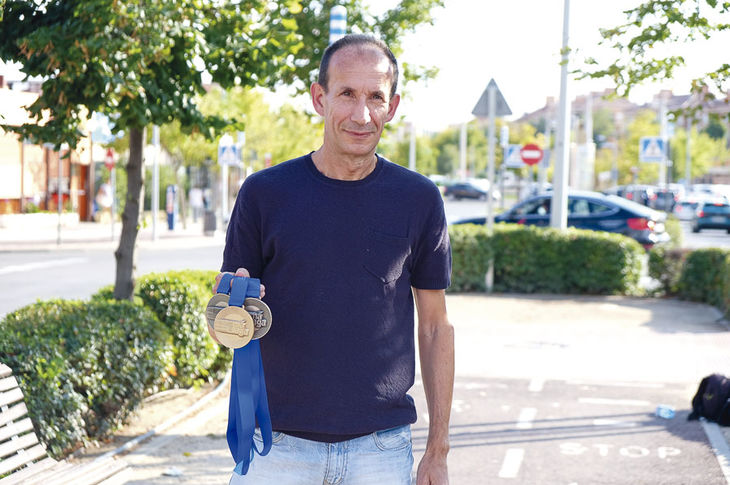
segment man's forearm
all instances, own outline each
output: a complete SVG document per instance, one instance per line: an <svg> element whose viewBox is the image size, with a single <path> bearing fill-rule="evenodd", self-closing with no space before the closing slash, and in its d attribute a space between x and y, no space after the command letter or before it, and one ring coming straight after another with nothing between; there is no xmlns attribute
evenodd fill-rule
<svg viewBox="0 0 730 485"><path fill-rule="evenodd" d="M419 333L419 347L421 366L421 371L428 409L429 417L429 430L427 444L427 453L443 454L444 456L448 453L449 447L448 431L453 394L454 374L454 331L452 326L447 323L432 327L432 331Z"/></svg>

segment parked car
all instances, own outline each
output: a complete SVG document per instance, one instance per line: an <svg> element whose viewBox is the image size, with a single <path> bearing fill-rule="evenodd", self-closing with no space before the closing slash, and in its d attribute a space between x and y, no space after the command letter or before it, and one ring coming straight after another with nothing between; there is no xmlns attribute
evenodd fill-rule
<svg viewBox="0 0 730 485"><path fill-rule="evenodd" d="M444 197L457 200L466 198L473 199L486 200L490 186L487 180L481 179L475 179L461 182L454 182L445 186L443 193ZM500 195L499 191L495 189L493 198L499 201Z"/></svg>
<svg viewBox="0 0 730 485"><path fill-rule="evenodd" d="M676 217L681 220L692 220L699 204L699 201L695 199L685 199L677 202L674 207L673 212Z"/></svg>
<svg viewBox="0 0 730 485"><path fill-rule="evenodd" d="M651 207L658 210L662 210L666 212L673 212L675 205L677 204L684 192L683 187L672 184L674 186L669 186L665 188L654 188L654 196L650 203Z"/></svg>
<svg viewBox="0 0 730 485"><path fill-rule="evenodd" d="M694 191L687 194L676 203L673 212L675 216L681 220L692 221L698 208L701 203L713 203L717 202L722 203L728 202L727 197L719 196L709 192L698 192Z"/></svg>
<svg viewBox="0 0 730 485"><path fill-rule="evenodd" d="M651 208L654 201L657 197L655 190L655 188L649 185L627 185L619 195L627 199Z"/></svg>
<svg viewBox="0 0 730 485"><path fill-rule="evenodd" d="M647 249L657 243L669 241L670 237L664 228L665 214L646 207L618 196L586 191L575 191L568 194L568 226L584 229L620 233L635 239ZM495 217L495 222L515 223L548 227L550 223L550 209L552 198L552 193L544 193L526 199L518 203L506 212ZM485 224L485 217L458 220L452 224L470 223Z"/></svg>
<svg viewBox="0 0 730 485"><path fill-rule="evenodd" d="M692 231L697 233L704 229L725 229L730 235L730 204L726 201L704 201L699 204L692 220Z"/></svg>

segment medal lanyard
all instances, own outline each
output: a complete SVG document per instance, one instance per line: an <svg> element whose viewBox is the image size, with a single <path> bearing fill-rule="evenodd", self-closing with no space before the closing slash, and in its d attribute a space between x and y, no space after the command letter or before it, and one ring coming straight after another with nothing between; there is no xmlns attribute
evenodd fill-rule
<svg viewBox="0 0 730 485"><path fill-rule="evenodd" d="M253 340L245 346L235 349L232 368L232 388L230 393L227 438L229 448L236 463L234 472L243 475L247 473L255 452L262 456L268 454L272 445L272 425L269 412L262 359L258 340ZM260 280L254 278L234 277L230 292L229 306L242 306L246 297L260 298ZM256 448L253 437L257 422L261 432L264 447L261 451ZM229 288L227 283L224 288Z"/></svg>

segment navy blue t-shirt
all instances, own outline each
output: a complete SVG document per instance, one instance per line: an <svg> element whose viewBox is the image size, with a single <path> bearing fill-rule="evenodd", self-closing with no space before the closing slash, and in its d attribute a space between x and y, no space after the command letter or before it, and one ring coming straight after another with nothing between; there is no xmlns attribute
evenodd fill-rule
<svg viewBox="0 0 730 485"><path fill-rule="evenodd" d="M445 289L450 285L451 255L442 199L437 187L427 178L379 157L374 171L361 181L332 180L318 171L309 154L248 176L240 189L228 227L222 271L233 271L244 266L267 287L264 300L270 307L274 318L270 332L260 340L273 429L312 439L333 442L417 421L414 402L407 394L415 377L414 306L411 287L426 289Z"/></svg>

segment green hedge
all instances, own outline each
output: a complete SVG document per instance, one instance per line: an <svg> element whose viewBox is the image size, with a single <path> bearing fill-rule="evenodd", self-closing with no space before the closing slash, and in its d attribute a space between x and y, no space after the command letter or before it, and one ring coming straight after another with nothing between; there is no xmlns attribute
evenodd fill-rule
<svg viewBox="0 0 730 485"><path fill-rule="evenodd" d="M208 336L205 308L212 294L212 287L217 271L183 270L163 273L152 273L140 277L137 283L134 299L137 304L148 307L167 328L173 339L174 363L166 387L189 387L202 381L221 380L232 362L232 351L216 343ZM91 299L104 300L112 298L113 289L110 285L99 290Z"/></svg>
<svg viewBox="0 0 730 485"><path fill-rule="evenodd" d="M462 292L475 291L486 291L485 276L489 261L492 256L492 249L484 226L465 224L466 225L450 226L449 231L452 250L452 284L449 290Z"/></svg>
<svg viewBox="0 0 730 485"><path fill-rule="evenodd" d="M685 259L690 251L685 249L676 248L666 245L656 245L649 251L648 270L649 275L660 284L660 293L667 295L675 295L678 291L678 285Z"/></svg>
<svg viewBox="0 0 730 485"><path fill-rule="evenodd" d="M0 360L11 368L19 380L32 421L36 424L38 435L52 456L59 458L82 443L102 438L122 423L146 394L157 389L165 379L166 373L172 366L172 344L166 329L148 309L126 301L74 301L52 300L29 305L7 315L0 323Z"/></svg>
<svg viewBox="0 0 730 485"><path fill-rule="evenodd" d="M572 229L561 231L555 229L509 224L497 224L491 237L487 235L485 226L457 225L450 227L453 260L452 283L450 291L471 291L485 289L483 281L490 255L494 256L494 290L502 292L543 293L632 294L637 293L644 250L635 240L618 234Z"/></svg>
<svg viewBox="0 0 730 485"><path fill-rule="evenodd" d="M195 385L204 380L221 379L230 366L233 352L217 345L208 335L204 314L216 271L174 271L163 274L151 274L140 277L134 302L113 300L111 287L102 288L88 301L40 301L9 314L0 323L0 361L8 365L19 379L31 417L40 438L52 456L60 458L80 445L104 438L120 426L146 395L169 388Z"/></svg>
<svg viewBox="0 0 730 485"><path fill-rule="evenodd" d="M207 289L196 283L196 278L187 276L185 272L171 272L162 274L148 274L139 279L136 293L145 305L154 312L157 317L167 328L173 339L175 368L173 374L174 386L188 387L201 380L211 380L217 376L212 376L210 372L220 348L209 336L205 316L205 306L211 295L210 285ZM209 281L214 281L212 276Z"/></svg>
<svg viewBox="0 0 730 485"><path fill-rule="evenodd" d="M694 250L687 255L677 286L679 296L685 299L707 303L717 307L727 314L730 309L730 250L716 248Z"/></svg>

